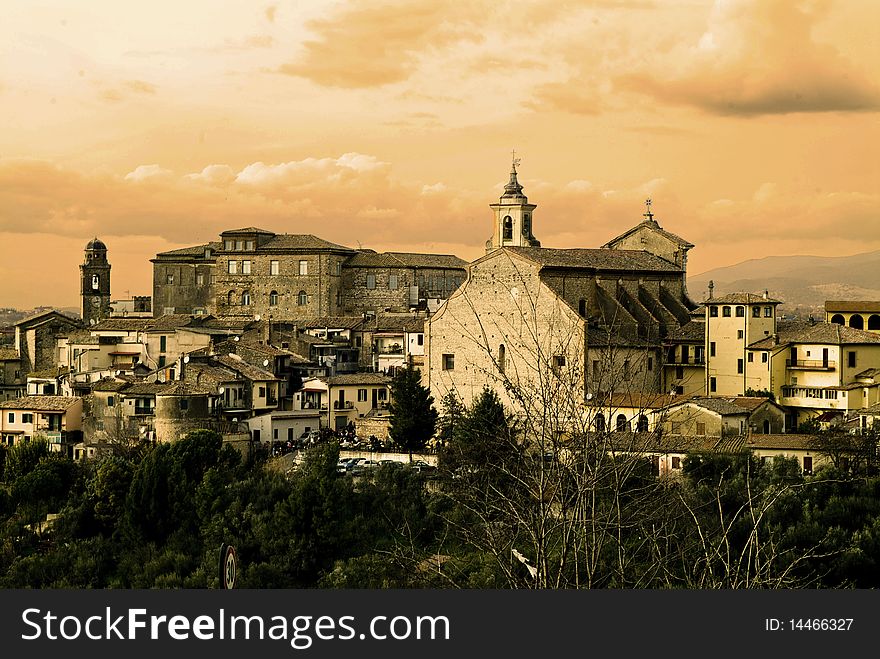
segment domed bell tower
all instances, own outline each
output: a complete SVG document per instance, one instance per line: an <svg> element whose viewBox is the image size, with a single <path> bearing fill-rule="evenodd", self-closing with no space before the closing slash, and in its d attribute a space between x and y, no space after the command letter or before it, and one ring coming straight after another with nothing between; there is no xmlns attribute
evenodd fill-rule
<svg viewBox="0 0 880 659"><path fill-rule="evenodd" d="M489 204L494 213L494 229L493 236L486 244L487 253L499 248L512 246L527 247L540 247L540 243L534 236L532 232L532 214L537 205L528 203L528 199L522 192L522 186L518 183L516 167L521 160L515 158L514 151L509 182L504 186L504 191L497 204Z"/></svg>
<svg viewBox="0 0 880 659"><path fill-rule="evenodd" d="M111 267L107 259L107 246L96 237L86 245L84 263L80 265L81 277L82 316L83 322L87 325L92 325L109 316L110 294L110 271Z"/></svg>

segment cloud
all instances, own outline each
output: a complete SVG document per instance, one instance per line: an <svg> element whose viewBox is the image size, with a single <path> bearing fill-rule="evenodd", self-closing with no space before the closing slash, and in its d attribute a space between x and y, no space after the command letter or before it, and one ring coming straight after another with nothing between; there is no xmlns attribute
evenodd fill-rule
<svg viewBox="0 0 880 659"><path fill-rule="evenodd" d="M107 102L116 103L137 95L155 95L158 87L142 80L133 79L120 82L113 86L108 86L99 82L99 98ZM80 70L79 74L82 78L84 73Z"/></svg>
<svg viewBox="0 0 880 659"><path fill-rule="evenodd" d="M822 18L827 5L819 2L794 3L787 0L716 0L707 29L688 53L675 52L675 59L661 60L656 67L616 77L615 84L620 89L648 95L664 103L690 105L714 114L743 116L805 112L854 112L880 109L880 90L870 77L846 60L833 45L816 41L813 36L815 26ZM672 76L665 73L671 69L676 71ZM686 61L685 65L677 65L675 61Z"/></svg>
<svg viewBox="0 0 880 659"><path fill-rule="evenodd" d="M535 110L554 110L583 115L597 115L601 108L601 99L594 86L579 80L570 80L566 81L542 84L535 89L534 98L524 101L523 106Z"/></svg>
<svg viewBox="0 0 880 659"><path fill-rule="evenodd" d="M485 3L447 3L435 0L415 4L398 0L390 2L373 2L346 7L329 18L317 19L308 23L316 38L305 42L304 51L298 59L280 66L278 72L307 79L321 86L347 88L367 88L385 85L406 80L417 67L421 56L433 50L446 47L465 40L478 41L482 38L479 30L474 28L472 21L485 16Z"/></svg>
<svg viewBox="0 0 880 659"><path fill-rule="evenodd" d="M174 172L163 168L156 164L144 165L139 166L134 170L125 175L124 179L127 181L145 181L158 178L169 178Z"/></svg>

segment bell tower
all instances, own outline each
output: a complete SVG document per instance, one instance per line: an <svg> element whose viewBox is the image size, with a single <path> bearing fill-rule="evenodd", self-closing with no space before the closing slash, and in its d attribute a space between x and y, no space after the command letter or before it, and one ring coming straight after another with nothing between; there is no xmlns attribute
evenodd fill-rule
<svg viewBox="0 0 880 659"><path fill-rule="evenodd" d="M520 161L512 152L512 164L509 182L505 185L503 193L497 204L489 204L494 213L494 229L493 236L486 244L486 253L490 252L501 247L513 246L526 247L540 247L540 243L532 234L532 214L537 205L528 203L528 199L522 192L522 187L518 182L516 168Z"/></svg>
<svg viewBox="0 0 880 659"><path fill-rule="evenodd" d="M85 246L85 258L84 263L80 265L81 274L82 320L88 326L96 323L109 316L110 290L110 271L111 267L107 259L107 246L96 237Z"/></svg>

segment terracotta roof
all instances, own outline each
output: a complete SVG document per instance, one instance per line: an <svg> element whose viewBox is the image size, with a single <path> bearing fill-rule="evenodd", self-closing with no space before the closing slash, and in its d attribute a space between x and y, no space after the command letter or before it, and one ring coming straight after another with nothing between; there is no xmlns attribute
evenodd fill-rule
<svg viewBox="0 0 880 659"><path fill-rule="evenodd" d="M701 343L704 341L705 327L705 322L701 320L691 320L684 325L672 331L665 337L664 342L697 342Z"/></svg>
<svg viewBox="0 0 880 659"><path fill-rule="evenodd" d="M575 268L622 271L642 271L681 272L678 266L643 250L619 250L606 248L592 249L555 249L531 247L506 247L502 249L519 255L543 267L564 268Z"/></svg>
<svg viewBox="0 0 880 659"><path fill-rule="evenodd" d="M206 249L210 249L215 252L221 249L223 243L217 242L209 242L209 243L157 253L157 258L162 257L176 257L185 256L200 257L204 255Z"/></svg>
<svg viewBox="0 0 880 659"><path fill-rule="evenodd" d="M825 302L825 308L826 312L859 312L880 313L880 301L834 301L830 300Z"/></svg>
<svg viewBox="0 0 880 659"><path fill-rule="evenodd" d="M324 240L310 234L299 235L295 234L280 234L274 236L264 244L259 246L256 251L270 251L280 249L305 250L313 251L318 250L339 250L347 252L354 252L351 248L347 247Z"/></svg>
<svg viewBox="0 0 880 659"><path fill-rule="evenodd" d="M252 233L257 233L264 234L275 235L274 232L259 228L255 227L245 227L245 228L226 230L221 233L221 236L227 234Z"/></svg>
<svg viewBox="0 0 880 659"><path fill-rule="evenodd" d="M789 330L780 330L777 335L778 339L771 336L765 338L750 345L751 349L768 349L778 345L783 345L792 343L841 345L856 344L880 344L880 335L865 331L830 323L821 322L813 325L806 325L798 326Z"/></svg>
<svg viewBox="0 0 880 659"><path fill-rule="evenodd" d="M10 348L0 348L0 361L12 361L21 359L18 353L15 349Z"/></svg>
<svg viewBox="0 0 880 659"><path fill-rule="evenodd" d="M661 228L657 222L646 219L608 242L602 247L609 247L614 243L630 235L641 228L647 228L667 238L681 246L691 248L695 245L678 236Z"/></svg>
<svg viewBox="0 0 880 659"><path fill-rule="evenodd" d="M305 329L353 329L364 323L364 318L361 316L327 316L309 319L297 323L300 328Z"/></svg>
<svg viewBox="0 0 880 659"><path fill-rule="evenodd" d="M331 386L352 385L363 384L367 385L372 384L383 384L390 385L391 378L380 373L357 373L355 374L346 374L320 378L324 382Z"/></svg>
<svg viewBox="0 0 880 659"><path fill-rule="evenodd" d="M803 434L752 434L745 442L745 447L749 449L814 450L818 450L821 445L816 436Z"/></svg>
<svg viewBox="0 0 880 659"><path fill-rule="evenodd" d="M253 381L278 380L273 373L262 368L250 364L241 359L238 355L230 354L229 355L212 357L213 360L225 367L243 375L246 378Z"/></svg>
<svg viewBox="0 0 880 659"><path fill-rule="evenodd" d="M25 396L0 403L0 409L48 411L65 411L82 399L76 397L54 396L42 395L40 396Z"/></svg>
<svg viewBox="0 0 880 659"><path fill-rule="evenodd" d="M444 254L392 252L378 253L365 250L360 251L345 263L345 267L379 267L402 268L451 268L465 270L467 262L454 255Z"/></svg>
<svg viewBox="0 0 880 659"><path fill-rule="evenodd" d="M781 304L783 301L768 297L765 298L762 294L758 294L746 292L735 292L723 296L710 298L705 301L705 304Z"/></svg>
<svg viewBox="0 0 880 659"><path fill-rule="evenodd" d="M593 398L587 405L604 409L611 409L628 408L642 410L651 410L666 407L686 399L680 396L674 396L666 393L644 392L629 392L625 393L614 393L598 398Z"/></svg>

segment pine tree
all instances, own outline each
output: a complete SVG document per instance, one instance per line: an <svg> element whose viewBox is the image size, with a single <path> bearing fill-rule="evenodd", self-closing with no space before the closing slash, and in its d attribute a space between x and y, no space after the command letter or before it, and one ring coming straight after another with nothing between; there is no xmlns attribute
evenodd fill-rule
<svg viewBox="0 0 880 659"><path fill-rule="evenodd" d="M411 458L412 452L422 449L435 433L438 414L433 405L434 400L428 389L421 385L420 370L408 367L398 371L391 383L391 396L390 413L391 417L389 434L393 442L401 449L409 452Z"/></svg>

